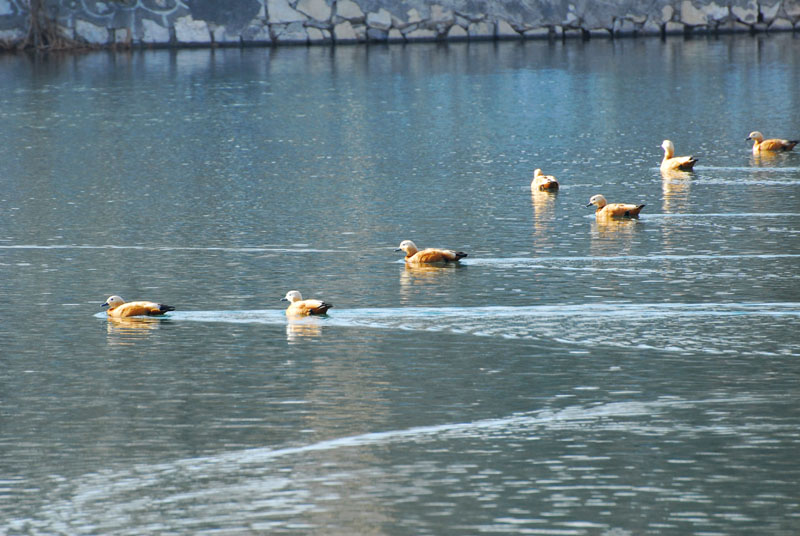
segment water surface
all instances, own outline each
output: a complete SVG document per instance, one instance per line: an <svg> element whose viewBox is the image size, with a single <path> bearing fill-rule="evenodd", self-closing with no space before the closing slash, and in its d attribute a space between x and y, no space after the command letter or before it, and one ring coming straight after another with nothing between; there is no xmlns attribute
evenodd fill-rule
<svg viewBox="0 0 800 536"><path fill-rule="evenodd" d="M343 534L795 535L800 528L798 496L800 312L800 152L754 159L745 140L751 129L791 139L800 136L800 49L793 35L748 37L307 48L109 52L43 57L0 55L0 117L5 135L0 148L0 520L0 534ZM460 267L407 269L393 250L403 239L470 252ZM178 307L165 318L109 321L98 311L109 294L159 300ZM279 299L291 288L335 304L328 317L287 322ZM597 192L612 201L647 203L638 221L598 222L585 204ZM658 169L664 138L700 160L694 174L662 177ZM537 166L561 180L559 194L532 194L528 185Z"/></svg>

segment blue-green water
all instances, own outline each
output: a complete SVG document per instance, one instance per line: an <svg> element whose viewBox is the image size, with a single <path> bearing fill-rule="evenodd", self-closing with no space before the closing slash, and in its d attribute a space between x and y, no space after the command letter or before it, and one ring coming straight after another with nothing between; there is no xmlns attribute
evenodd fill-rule
<svg viewBox="0 0 800 536"><path fill-rule="evenodd" d="M800 409L800 151L754 160L745 138L754 128L772 136L800 138L800 41L792 35L695 39L172 51L0 57L0 467L0 535L152 534L438 535L489 534L612 535L795 535L800 529ZM110 294L161 301L178 308L164 319L109 322L99 308ZM404 239L470 253L459 267L407 269L394 249ZM291 288L334 304L327 317L287 322L280 300ZM639 221L597 222L585 203L598 192L613 202L647 203ZM658 169L665 137L700 160L694 174L663 178ZM558 194L531 194L529 183L536 167L562 181Z"/></svg>

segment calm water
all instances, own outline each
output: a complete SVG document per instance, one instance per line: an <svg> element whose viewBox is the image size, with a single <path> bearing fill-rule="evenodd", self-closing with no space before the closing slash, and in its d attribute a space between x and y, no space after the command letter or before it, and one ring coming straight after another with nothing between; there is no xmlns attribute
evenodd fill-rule
<svg viewBox="0 0 800 536"><path fill-rule="evenodd" d="M800 521L800 151L755 161L744 138L755 128L769 136L800 137L800 40L791 34L776 37L436 45L96 53L42 58L0 55L0 508L3 535L150 534L435 535L498 534L592 535L797 535ZM459 268L406 270L394 249L403 239L470 252ZM97 312L109 294L164 301L178 309L163 320L111 322ZM279 299L290 289L334 303L330 316L287 324ZM585 204L596 192L614 201L647 203L640 220L600 225ZM701 160L694 175L662 178L657 168L664 138ZM559 194L532 195L528 185L536 166L562 180Z"/></svg>

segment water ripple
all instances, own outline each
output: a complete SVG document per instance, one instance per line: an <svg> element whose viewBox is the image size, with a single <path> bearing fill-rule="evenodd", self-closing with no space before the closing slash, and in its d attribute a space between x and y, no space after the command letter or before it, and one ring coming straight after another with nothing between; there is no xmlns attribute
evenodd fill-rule
<svg viewBox="0 0 800 536"><path fill-rule="evenodd" d="M599 303L572 305L456 307L423 307L335 309L325 317L311 317L290 321L288 325L317 328L320 336L324 327L388 329L412 331L445 332L484 337L545 341L590 347L601 345L618 348L653 349L669 352L696 352L710 354L753 352L757 350L764 355L800 355L800 345L774 345L770 340L773 330L800 329L800 303L702 303L698 304L666 303L655 304ZM173 321L281 325L288 324L283 309L241 311L175 311L165 317ZM755 322L762 326L760 330L751 330ZM102 311L95 317L104 318Z"/></svg>
<svg viewBox="0 0 800 536"><path fill-rule="evenodd" d="M55 534L96 533L133 534L155 530L166 521L175 529L198 534L213 527L246 532L256 526L301 533L315 522L324 523L330 506L352 507L350 499L359 504L362 495L400 504L426 497L437 482L448 483L440 507L450 509L458 499L455 492L472 498L506 493L523 500L532 490L559 502L558 511L578 510L585 498L612 505L622 497L655 496L661 501L680 501L688 509L704 502L702 494L681 487L619 482L611 478L577 481L565 471L565 464L592 467L613 464L613 456L565 453L555 458L544 456L528 468L542 467L552 477L531 482L522 474L513 481L500 472L475 472L477 465L467 463L438 466L437 451L440 445L462 445L462 460L483 456L499 446L522 442L535 451L538 443L580 436L640 438L684 437L703 441L728 434L758 437L787 427L778 423L754 422L730 431L723 426L686 425L679 416L761 404L767 401L750 395L725 398L689 399L665 396L651 401L612 402L518 413L502 417L368 433L279 448L257 448L94 472L68 480L56 476L36 511L27 516L8 519L0 534ZM551 519L546 516L519 518L505 516L494 520L507 529L516 524L522 534L533 523L553 534L567 526L582 527L582 521ZM368 467L356 460L398 445L415 453L416 462L388 467ZM387 481L398 477L408 482L424 474L426 483L405 488L400 498ZM135 527L130 527L130 518L138 519Z"/></svg>

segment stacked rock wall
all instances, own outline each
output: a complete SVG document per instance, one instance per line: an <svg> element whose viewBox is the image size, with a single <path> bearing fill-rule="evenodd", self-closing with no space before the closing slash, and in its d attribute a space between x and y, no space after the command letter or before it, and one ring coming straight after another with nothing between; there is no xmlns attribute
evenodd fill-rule
<svg viewBox="0 0 800 536"><path fill-rule="evenodd" d="M203 0L0 0L0 46L13 47L25 42L31 25L31 5L61 38L76 45L99 46L221 46L458 40L585 37L750 31L790 31L800 29L800 0L596 0Z"/></svg>

